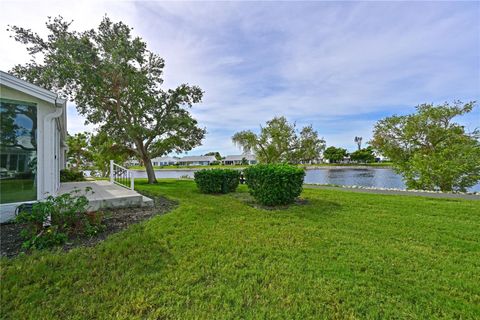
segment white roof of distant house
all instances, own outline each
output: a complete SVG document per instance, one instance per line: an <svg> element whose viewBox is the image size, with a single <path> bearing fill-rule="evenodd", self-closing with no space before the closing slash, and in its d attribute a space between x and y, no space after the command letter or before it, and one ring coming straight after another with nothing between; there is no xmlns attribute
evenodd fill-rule
<svg viewBox="0 0 480 320"><path fill-rule="evenodd" d="M254 155L250 154L246 154L242 155L229 155L224 158L223 161L241 161L245 158L247 160L251 161L256 160L256 157Z"/></svg>
<svg viewBox="0 0 480 320"><path fill-rule="evenodd" d="M217 161L215 156L186 156L178 160L181 162L189 162L206 161L211 161L209 162Z"/></svg>
<svg viewBox="0 0 480 320"><path fill-rule="evenodd" d="M155 157L157 158L153 158L152 161L165 162L176 162L180 159L173 157Z"/></svg>

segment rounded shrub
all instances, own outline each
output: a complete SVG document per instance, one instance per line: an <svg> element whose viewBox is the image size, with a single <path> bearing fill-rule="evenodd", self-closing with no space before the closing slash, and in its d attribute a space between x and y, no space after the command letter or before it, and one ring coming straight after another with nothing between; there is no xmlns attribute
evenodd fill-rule
<svg viewBox="0 0 480 320"><path fill-rule="evenodd" d="M214 194L234 192L238 186L240 177L240 172L236 170L228 169L205 169L194 172L194 179L198 188L199 188L202 193Z"/></svg>
<svg viewBox="0 0 480 320"><path fill-rule="evenodd" d="M298 197L301 193L305 173L304 169L292 165L272 164L261 164L249 167L244 170L245 179L251 195L260 203L267 206L282 205L293 203L296 197Z"/></svg>

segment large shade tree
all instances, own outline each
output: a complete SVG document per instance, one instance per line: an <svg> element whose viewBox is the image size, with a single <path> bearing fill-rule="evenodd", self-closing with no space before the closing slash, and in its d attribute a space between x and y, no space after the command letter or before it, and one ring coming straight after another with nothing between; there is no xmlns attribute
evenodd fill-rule
<svg viewBox="0 0 480 320"><path fill-rule="evenodd" d="M244 152L254 152L259 162L264 163L300 163L318 159L325 146L325 141L318 137L318 133L310 126L306 126L298 133L295 124L290 124L285 117L276 117L271 120L266 122L266 126L262 127L258 135L250 130L242 131L237 133L232 137L232 141L243 149Z"/></svg>
<svg viewBox="0 0 480 320"><path fill-rule="evenodd" d="M404 178L408 188L419 189L450 191L455 190L464 191L469 187L476 184L480 179L480 135L478 130L468 133L463 126L453 121L455 117L463 115L472 111L476 103L472 102L464 104L460 102L454 102L453 104L445 103L441 105L423 104L416 107L416 113L403 116L392 116L379 121L375 126L373 138L371 145L381 153L391 159L394 167Z"/></svg>
<svg viewBox="0 0 480 320"><path fill-rule="evenodd" d="M121 22L115 23L105 16L97 29L80 32L70 30L71 22L66 21L61 17L49 19L46 24L49 34L47 38L43 38L31 30L15 26L9 27L15 39L26 45L32 59L28 64L15 66L11 72L15 75L46 88L61 92L75 102L78 112L86 118L87 122L98 125L100 129L118 142L133 146L133 150L146 166L149 184L156 182L151 158L174 152L187 151L200 144L205 134L205 129L199 127L196 120L189 113L188 108L201 101L203 93L199 87L183 84L174 89L165 90L161 89L164 60L158 55L148 50L145 42L141 38L132 36L131 28Z"/></svg>

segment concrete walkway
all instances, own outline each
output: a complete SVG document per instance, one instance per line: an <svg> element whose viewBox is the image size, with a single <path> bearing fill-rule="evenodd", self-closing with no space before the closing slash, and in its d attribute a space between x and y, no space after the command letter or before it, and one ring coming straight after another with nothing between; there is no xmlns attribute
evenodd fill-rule
<svg viewBox="0 0 480 320"><path fill-rule="evenodd" d="M480 200L480 195L466 194L444 193L417 192L413 191L388 190L374 189L349 188L345 187L326 186L316 185L311 185L305 184L304 188L316 189L333 190L361 193L379 194L386 195L401 195L416 196L436 198L462 199L473 200Z"/></svg>

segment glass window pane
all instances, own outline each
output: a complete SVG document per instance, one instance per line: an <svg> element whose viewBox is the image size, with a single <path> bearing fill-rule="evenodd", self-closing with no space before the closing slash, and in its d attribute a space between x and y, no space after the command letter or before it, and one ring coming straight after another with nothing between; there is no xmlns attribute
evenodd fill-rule
<svg viewBox="0 0 480 320"><path fill-rule="evenodd" d="M19 157L15 154L11 154L10 156L9 167L8 165L9 170L16 171L17 171L17 157Z"/></svg>
<svg viewBox="0 0 480 320"><path fill-rule="evenodd" d="M9 203L36 200L37 150L37 108L30 103L25 103L0 99L0 152L1 156L0 167L0 203Z"/></svg>
<svg viewBox="0 0 480 320"><path fill-rule="evenodd" d="M18 164L17 169L18 167L18 172L24 173L26 168L26 163L25 165L26 159L26 155L22 154L23 155L19 155L18 160Z"/></svg>
<svg viewBox="0 0 480 320"><path fill-rule="evenodd" d="M8 155L2 153L0 156L0 168L6 168L7 166Z"/></svg>

